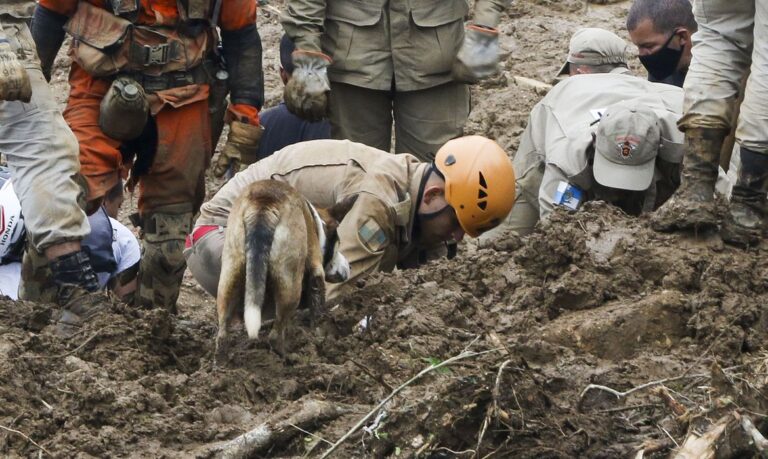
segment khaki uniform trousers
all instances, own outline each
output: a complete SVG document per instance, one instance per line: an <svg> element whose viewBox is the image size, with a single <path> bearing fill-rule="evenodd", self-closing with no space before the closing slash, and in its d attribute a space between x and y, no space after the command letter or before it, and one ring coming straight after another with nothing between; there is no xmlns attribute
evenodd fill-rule
<svg viewBox="0 0 768 459"><path fill-rule="evenodd" d="M694 127L701 128L730 128L741 80L751 65L751 74L748 79L736 132L737 141L743 146L754 151L768 154L768 2L761 0L694 0L694 14L700 28L693 36L693 56L684 86L685 94L684 115L678 124L683 130Z"/></svg>
<svg viewBox="0 0 768 459"><path fill-rule="evenodd" d="M34 43L25 20L0 14L0 26L26 68L32 83L32 100L28 103L13 101L0 101L0 150L7 158L13 177L14 189L21 203L26 227L32 244L40 252L54 244L80 240L91 231L85 214L78 205L78 199L83 191L74 179L80 168L77 142L58 109L55 98L42 74Z"/></svg>
<svg viewBox="0 0 768 459"><path fill-rule="evenodd" d="M469 88L466 84L449 83L422 90L408 91L381 91L340 83L331 83L330 108L331 134L333 139L348 139L385 151L391 151L392 127L394 121L395 153L411 153L426 162L432 161L437 150L450 139L461 136L470 111L470 97Z"/></svg>

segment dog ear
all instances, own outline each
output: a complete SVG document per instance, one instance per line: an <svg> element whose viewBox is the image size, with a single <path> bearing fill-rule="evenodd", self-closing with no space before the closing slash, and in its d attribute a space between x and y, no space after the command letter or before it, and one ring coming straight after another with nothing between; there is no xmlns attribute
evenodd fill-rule
<svg viewBox="0 0 768 459"><path fill-rule="evenodd" d="M359 195L355 194L347 197L330 208L328 210L330 216L338 222L341 222L346 215L351 209L355 203Z"/></svg>

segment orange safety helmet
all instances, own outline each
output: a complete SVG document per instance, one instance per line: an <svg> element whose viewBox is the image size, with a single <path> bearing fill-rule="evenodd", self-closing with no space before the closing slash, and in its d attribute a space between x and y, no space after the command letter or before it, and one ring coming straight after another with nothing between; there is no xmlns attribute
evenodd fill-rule
<svg viewBox="0 0 768 459"><path fill-rule="evenodd" d="M435 157L435 166L445 179L445 198L455 211L459 222L465 233L472 237L476 237L482 233L495 227L508 215L515 201L515 175L512 163L504 150L493 140L477 135L462 137L450 140L439 149Z"/></svg>

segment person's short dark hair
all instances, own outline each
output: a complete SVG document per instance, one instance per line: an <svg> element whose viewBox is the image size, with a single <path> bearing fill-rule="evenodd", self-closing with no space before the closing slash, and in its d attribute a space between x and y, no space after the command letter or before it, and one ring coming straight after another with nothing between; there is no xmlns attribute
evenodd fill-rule
<svg viewBox="0 0 768 459"><path fill-rule="evenodd" d="M294 68L292 58L292 54L295 49L295 45L288 35L284 34L281 39L280 44L280 62L282 67L288 75L292 75Z"/></svg>
<svg viewBox="0 0 768 459"><path fill-rule="evenodd" d="M698 26L694 17L690 0L635 0L630 8L627 19L627 31L635 30L639 23L646 19L649 19L657 32L666 34L672 32L678 27L684 27L692 33L697 31Z"/></svg>
<svg viewBox="0 0 768 459"><path fill-rule="evenodd" d="M105 201L113 201L119 198L123 195L123 186L124 186L122 178L118 178L118 183L107 191L104 198Z"/></svg>

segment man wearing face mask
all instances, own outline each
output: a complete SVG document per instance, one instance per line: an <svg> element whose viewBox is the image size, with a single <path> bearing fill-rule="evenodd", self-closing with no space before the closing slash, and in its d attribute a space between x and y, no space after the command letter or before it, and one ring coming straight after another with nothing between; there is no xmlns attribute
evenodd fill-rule
<svg viewBox="0 0 768 459"><path fill-rule="evenodd" d="M411 154L392 154L358 143L336 140L318 140L298 143L285 148L234 176L211 200L204 204L185 251L188 267L203 288L215 296L218 285L225 229L232 204L248 185L258 180L270 179L288 183L318 208L327 208L356 194L357 200L338 228L339 250L350 262L351 275L344 284L327 284L327 298L333 298L370 272L415 267L423 261L421 256L424 251L435 252L446 242L461 240L465 233L474 237L496 226L506 217L514 202L515 178L511 162L504 150L492 140L477 135L448 140L437 152L434 162L421 162Z"/></svg>
<svg viewBox="0 0 768 459"><path fill-rule="evenodd" d="M635 0L630 9L627 19L627 28L631 40L638 48L640 61L649 73L649 81L665 83L682 87L691 61L692 34L696 32L698 28L689 0Z"/></svg>
<svg viewBox="0 0 768 459"><path fill-rule="evenodd" d="M571 76L554 87L532 110L513 162L517 176L515 205L506 221L499 228L481 236L481 245L503 239L507 230L522 235L529 234L540 219L544 219L558 206L576 211L586 200L602 200L618 206L628 213L635 215L655 209L671 195L679 183L679 164L682 158L682 135L675 126L682 110L683 91L675 86L650 82L629 74L612 72Z"/></svg>

